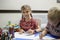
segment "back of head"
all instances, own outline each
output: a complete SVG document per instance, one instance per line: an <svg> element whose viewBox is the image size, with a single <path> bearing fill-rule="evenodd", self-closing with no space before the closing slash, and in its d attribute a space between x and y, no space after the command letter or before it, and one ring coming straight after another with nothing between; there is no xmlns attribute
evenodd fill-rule
<svg viewBox="0 0 60 40"><path fill-rule="evenodd" d="M52 8L48 11L48 20L51 20L53 22L57 20L60 20L60 10L58 8L54 7Z"/></svg>

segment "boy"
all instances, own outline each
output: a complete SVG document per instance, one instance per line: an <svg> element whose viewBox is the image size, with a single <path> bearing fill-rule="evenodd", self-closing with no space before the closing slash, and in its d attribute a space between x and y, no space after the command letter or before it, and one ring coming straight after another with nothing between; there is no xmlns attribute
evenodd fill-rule
<svg viewBox="0 0 60 40"><path fill-rule="evenodd" d="M48 33L54 38L59 39L60 37L60 10L55 7L51 9L48 11L48 23L46 27L42 33L41 32L40 39L42 39L42 37L43 37Z"/></svg>

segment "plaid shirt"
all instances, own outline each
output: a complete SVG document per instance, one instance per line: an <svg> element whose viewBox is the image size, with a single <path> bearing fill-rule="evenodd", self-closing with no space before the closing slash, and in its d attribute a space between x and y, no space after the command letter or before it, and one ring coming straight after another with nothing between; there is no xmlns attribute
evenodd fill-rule
<svg viewBox="0 0 60 40"><path fill-rule="evenodd" d="M24 29L26 31L30 29L32 29L33 30L38 28L38 24L35 19L31 18L27 23L24 19L20 20L20 25L19 23L20 27L20 28Z"/></svg>
<svg viewBox="0 0 60 40"><path fill-rule="evenodd" d="M59 36L60 38L60 21L57 22L56 20L56 24L53 25L51 22L48 22L47 27L46 27L49 33L53 34L51 35Z"/></svg>

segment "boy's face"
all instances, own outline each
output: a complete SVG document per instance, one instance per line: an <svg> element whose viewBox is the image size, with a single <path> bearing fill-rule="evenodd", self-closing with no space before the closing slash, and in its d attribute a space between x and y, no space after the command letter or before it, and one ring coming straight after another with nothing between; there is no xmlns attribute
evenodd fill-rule
<svg viewBox="0 0 60 40"><path fill-rule="evenodd" d="M22 13L23 17L27 18L28 17L30 16L31 12L30 10L26 9L21 11L23 12Z"/></svg>

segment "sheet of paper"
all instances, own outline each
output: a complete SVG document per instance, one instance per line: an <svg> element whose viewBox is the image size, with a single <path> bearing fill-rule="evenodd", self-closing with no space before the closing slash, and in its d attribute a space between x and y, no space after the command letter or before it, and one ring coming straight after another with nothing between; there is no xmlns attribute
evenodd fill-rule
<svg viewBox="0 0 60 40"><path fill-rule="evenodd" d="M33 39L34 37L34 35L30 35L26 33L20 34L18 33L20 32L16 32L15 34L15 38L21 38L25 39L23 38L28 39Z"/></svg>
<svg viewBox="0 0 60 40"><path fill-rule="evenodd" d="M30 35L27 33L19 34L19 32L16 32L15 34L15 38L17 38L28 39L39 40L39 33L36 37L34 33L34 35ZM55 39L49 36L46 36L42 38L45 39L43 40L47 39L51 40L49 39Z"/></svg>

